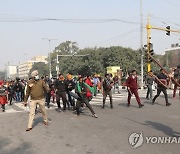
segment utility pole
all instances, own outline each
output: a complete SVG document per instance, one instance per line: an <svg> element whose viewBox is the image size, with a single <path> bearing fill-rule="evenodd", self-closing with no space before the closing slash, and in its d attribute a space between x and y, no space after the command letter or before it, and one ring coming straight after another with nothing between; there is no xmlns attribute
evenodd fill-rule
<svg viewBox="0 0 180 154"><path fill-rule="evenodd" d="M42 38L43 40L47 40L49 42L49 46L48 57L49 71L49 77L52 78L52 72L51 59L51 41L56 40L58 39L56 39Z"/></svg>
<svg viewBox="0 0 180 154"><path fill-rule="evenodd" d="M143 49L143 15L142 4L142 0L140 0L140 24L141 22L140 29L140 36L141 34L140 39L141 54L141 87L143 90L143 75L144 77L143 63L144 50Z"/></svg>

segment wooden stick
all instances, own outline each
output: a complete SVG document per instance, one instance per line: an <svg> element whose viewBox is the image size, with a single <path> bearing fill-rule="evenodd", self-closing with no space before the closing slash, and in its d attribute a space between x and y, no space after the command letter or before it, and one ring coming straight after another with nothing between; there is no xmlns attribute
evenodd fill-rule
<svg viewBox="0 0 180 154"><path fill-rule="evenodd" d="M180 84L172 77L170 77L168 73L161 65L154 57L149 54L148 54L151 59L162 69L163 69L167 76L171 78L170 79L174 82L174 84L180 87Z"/></svg>
<svg viewBox="0 0 180 154"><path fill-rule="evenodd" d="M152 73L149 72L148 74L153 77L163 86L167 89L169 88L157 77L157 76Z"/></svg>

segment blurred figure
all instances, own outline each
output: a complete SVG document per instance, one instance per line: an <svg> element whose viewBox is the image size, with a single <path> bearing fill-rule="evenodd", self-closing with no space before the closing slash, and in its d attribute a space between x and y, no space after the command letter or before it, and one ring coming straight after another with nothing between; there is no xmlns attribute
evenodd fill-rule
<svg viewBox="0 0 180 154"><path fill-rule="evenodd" d="M153 93L152 87L154 80L155 79L151 76L149 74L150 73L152 73L152 70L149 71L151 72L149 72L145 79L146 87L147 85L147 90L146 99L149 100L149 99L152 100L152 91ZM150 97L149 98L149 96L150 96Z"/></svg>
<svg viewBox="0 0 180 154"><path fill-rule="evenodd" d="M100 81L97 74L95 74L93 79L94 89L94 96L96 96L100 86Z"/></svg>
<svg viewBox="0 0 180 154"><path fill-rule="evenodd" d="M117 88L118 92L119 93L120 93L120 89L119 88L120 84L118 83L120 83L120 79L117 74L113 77L114 84L114 88L113 90L114 94Z"/></svg>
<svg viewBox="0 0 180 154"><path fill-rule="evenodd" d="M174 78L180 85L180 64L179 66L178 64L177 69L174 70ZM178 87L175 83L174 85L173 96L174 99L176 96L176 92Z"/></svg>
<svg viewBox="0 0 180 154"><path fill-rule="evenodd" d="M92 77L90 75L86 77L88 78L85 79L85 83L88 85L92 88L94 88L93 83ZM86 95L90 102L92 99L93 95L89 89L87 89ZM94 94L94 91L93 92Z"/></svg>
<svg viewBox="0 0 180 154"><path fill-rule="evenodd" d="M4 82L2 81L0 81L0 101L1 107L3 112L5 112L5 104L9 103L8 102L7 97L7 92L5 87L4 86Z"/></svg>
<svg viewBox="0 0 180 154"><path fill-rule="evenodd" d="M108 74L106 74L104 80L102 82L102 86L103 84L102 89L103 99L103 103L102 107L104 110L105 106L106 100L107 95L109 95L110 101L110 106L112 110L113 108L113 104L112 93L112 89L114 82L113 84L113 80L112 80L110 75Z"/></svg>
<svg viewBox="0 0 180 154"><path fill-rule="evenodd" d="M23 88L23 86L20 80L21 79L17 77L16 80L16 82L14 84L14 89L16 97L16 102L21 102L22 101L21 97L22 98L21 96Z"/></svg>
<svg viewBox="0 0 180 154"><path fill-rule="evenodd" d="M75 108L75 101L71 94L72 94L72 92L75 88L75 83L72 78L72 76L73 75L69 74L68 73L66 82L67 86L67 89L68 101L73 109Z"/></svg>
<svg viewBox="0 0 180 154"><path fill-rule="evenodd" d="M9 104L12 105L12 100L14 96L15 92L14 94L13 86L13 82L11 80L7 88L8 94Z"/></svg>
<svg viewBox="0 0 180 154"><path fill-rule="evenodd" d="M50 108L51 92L52 91L49 91L45 93L46 103L47 101L47 107ZM44 80L46 85L50 88L48 89L51 89L52 82L50 78L49 79L48 75L46 75Z"/></svg>

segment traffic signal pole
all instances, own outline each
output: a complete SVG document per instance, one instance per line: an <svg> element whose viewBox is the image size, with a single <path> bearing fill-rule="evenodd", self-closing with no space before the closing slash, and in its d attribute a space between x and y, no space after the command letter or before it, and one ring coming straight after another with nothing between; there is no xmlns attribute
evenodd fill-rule
<svg viewBox="0 0 180 154"><path fill-rule="evenodd" d="M151 40L150 42L151 38L151 30L150 19L148 16L148 22L146 27L147 31L147 51L148 55L147 53L148 56L147 61L148 59L147 66L147 71L150 72L151 68L151 64L149 60L151 58L149 57L150 51L150 44Z"/></svg>
<svg viewBox="0 0 180 154"><path fill-rule="evenodd" d="M148 21L146 26L147 34L147 62L148 60L147 65L147 71L149 72L151 69L151 60L149 59L152 59L150 55L151 53L151 45L150 47L151 43L151 29L159 30L164 31L166 31L166 35L170 36L170 32L180 33L180 30L174 30L169 27L171 26L168 26L165 28L156 27L151 25L150 22L150 16L148 16Z"/></svg>

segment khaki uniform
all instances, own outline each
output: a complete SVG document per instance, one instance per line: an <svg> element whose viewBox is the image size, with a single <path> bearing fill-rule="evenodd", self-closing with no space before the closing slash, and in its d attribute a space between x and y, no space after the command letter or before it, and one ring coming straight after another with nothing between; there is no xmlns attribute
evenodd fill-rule
<svg viewBox="0 0 180 154"><path fill-rule="evenodd" d="M24 102L27 102L29 96L31 97L30 106L29 120L28 124L28 128L32 128L33 122L35 115L35 111L37 104L38 104L42 113L42 115L44 122L48 122L47 115L45 108L45 96L44 92L47 91L49 91L49 87L47 86L43 80L37 80L39 81L31 80L30 80L27 85L26 93L25 97Z"/></svg>

